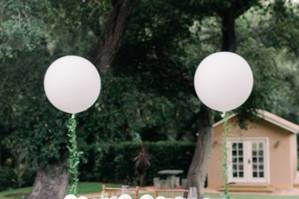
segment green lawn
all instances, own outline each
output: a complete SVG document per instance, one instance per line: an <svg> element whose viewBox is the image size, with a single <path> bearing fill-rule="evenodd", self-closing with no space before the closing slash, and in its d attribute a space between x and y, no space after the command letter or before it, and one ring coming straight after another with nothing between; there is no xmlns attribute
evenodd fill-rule
<svg viewBox="0 0 299 199"><path fill-rule="evenodd" d="M28 188L24 188L9 190L1 192L0 193L0 199L23 199L26 194L30 193L31 189L31 187L26 187ZM234 194L231 199L294 199L298 199L299 197L297 196L267 196L259 195L261 196L255 195L248 195ZM79 194L90 193L96 192L100 192L102 187L100 183L82 182L79 185ZM219 199L221 198L219 194L207 194L207 196L211 199ZM114 187L118 185L108 184L109 186L113 186Z"/></svg>
<svg viewBox="0 0 299 199"><path fill-rule="evenodd" d="M22 188L9 190L1 192L0 193L0 199L20 199L24 198L25 195L31 192L31 187L26 187L28 188ZM100 183L85 182L81 182L79 185L78 190L79 194L89 193L96 192L100 192L102 187ZM116 186L114 185L108 185L111 186Z"/></svg>
<svg viewBox="0 0 299 199"><path fill-rule="evenodd" d="M232 194L232 199L296 199L294 198L298 199L299 197L297 196L275 196L271 195L267 196L263 195L256 195L234 194L233 196ZM221 198L219 194L207 194L208 195L205 197L209 197L211 199L219 199Z"/></svg>

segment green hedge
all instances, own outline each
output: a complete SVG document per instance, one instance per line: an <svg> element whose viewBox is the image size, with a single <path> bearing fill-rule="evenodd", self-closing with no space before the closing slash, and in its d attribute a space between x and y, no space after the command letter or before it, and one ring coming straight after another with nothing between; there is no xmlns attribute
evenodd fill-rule
<svg viewBox="0 0 299 199"><path fill-rule="evenodd" d="M26 170L22 175L18 175L18 172L16 168L6 167L8 166L3 166L1 167L0 168L0 191L12 188L28 186L31 186L33 183L35 175L36 169L26 168Z"/></svg>
<svg viewBox="0 0 299 199"><path fill-rule="evenodd" d="M84 147L84 155L80 165L80 180L83 181L111 182L123 184L137 185L138 176L136 175L135 168L135 163L134 159L140 151L140 143L132 142L123 142L119 143L104 143L97 145L92 145ZM184 174L181 176L186 176L189 165L190 164L194 148L194 145L189 142L181 141L160 141L158 142L145 142L144 144L150 156L150 161L151 165L147 171L145 181L146 184L151 184L158 171L164 169L180 169L184 170ZM0 169L0 191L11 188L23 186L28 186L32 185L34 180L36 169L31 167L26 169L25 175L19 176L16 169L2 166Z"/></svg>
<svg viewBox="0 0 299 199"><path fill-rule="evenodd" d="M1 167L3 168L0 168L0 191L4 190L8 188L16 187L16 182L17 176L15 174L14 170L10 168L5 167Z"/></svg>
<svg viewBox="0 0 299 199"><path fill-rule="evenodd" d="M137 184L137 180L138 178L135 171L135 166L134 157L136 157L140 149L140 144L129 142L118 143L102 144L98 146L90 147L90 149L85 152L85 161L81 165L81 170L80 180L122 183L129 184ZM147 171L145 180L146 184L152 183L153 177L157 176L157 171L164 169L180 169L184 170L183 176L186 176L187 171L191 161L194 149L194 145L190 142L166 141L161 141L157 142L145 142L144 144L150 155L150 159L151 165Z"/></svg>

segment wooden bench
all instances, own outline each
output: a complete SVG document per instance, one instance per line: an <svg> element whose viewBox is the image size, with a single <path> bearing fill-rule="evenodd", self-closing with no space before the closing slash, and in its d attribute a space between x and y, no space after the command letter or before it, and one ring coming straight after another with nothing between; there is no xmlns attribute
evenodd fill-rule
<svg viewBox="0 0 299 199"><path fill-rule="evenodd" d="M189 190L185 189L155 189L154 192L154 197L163 196L166 198L174 198L178 196L181 196L186 198L188 194Z"/></svg>
<svg viewBox="0 0 299 199"><path fill-rule="evenodd" d="M187 198L189 190L187 189L159 189L155 188L151 189L141 189L138 187L134 187L136 188L128 188L126 189L126 193L130 195L133 199L138 199L141 195L145 194L149 194L153 196L155 198L159 196L163 196L166 198L174 198L178 196L183 196L181 197ZM106 198L114 196L118 196L122 194L122 188L106 187L108 186L103 185L102 190L101 197L102 195L105 199Z"/></svg>
<svg viewBox="0 0 299 199"><path fill-rule="evenodd" d="M189 190L187 189L159 189L155 188L151 189L140 189L140 187L136 187L134 188L130 188L126 189L126 193L130 195L133 199L138 199L141 195L145 194L149 194L153 196L155 198L159 196L163 196L166 198L174 198L178 196L183 196L181 197L187 198ZM109 198L113 196L118 196L122 194L122 188L108 187L104 185L103 186L101 195L105 198Z"/></svg>

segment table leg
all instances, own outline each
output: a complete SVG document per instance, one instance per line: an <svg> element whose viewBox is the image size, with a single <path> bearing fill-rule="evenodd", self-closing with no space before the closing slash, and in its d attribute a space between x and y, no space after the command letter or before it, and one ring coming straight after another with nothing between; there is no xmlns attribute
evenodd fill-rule
<svg viewBox="0 0 299 199"><path fill-rule="evenodd" d="M176 177L177 176L174 175L170 176L170 184L171 188L175 188L176 184Z"/></svg>

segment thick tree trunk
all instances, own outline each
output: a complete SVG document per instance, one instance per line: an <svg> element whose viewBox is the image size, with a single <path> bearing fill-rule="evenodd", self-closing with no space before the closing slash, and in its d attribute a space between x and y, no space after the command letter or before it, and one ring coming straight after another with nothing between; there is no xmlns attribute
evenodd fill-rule
<svg viewBox="0 0 299 199"><path fill-rule="evenodd" d="M203 191L207 175L208 163L209 156L211 148L212 142L212 130L213 118L211 110L205 107L203 107L199 115L200 127L197 136L197 140L193 157L188 173L188 187L196 187L197 189L197 193L199 198L203 198Z"/></svg>
<svg viewBox="0 0 299 199"><path fill-rule="evenodd" d="M126 23L129 17L139 1L139 0L112 0L113 8L109 13L104 30L98 42L97 47L91 56L95 63L99 68L101 72L105 72L109 69L116 54L119 49L125 31Z"/></svg>
<svg viewBox="0 0 299 199"><path fill-rule="evenodd" d="M192 186L197 187L198 194L199 198L203 198L203 189L206 181L208 169L208 163L209 155L211 150L212 142L212 131L213 117L210 110L205 107L203 111L199 115L199 119L201 124L198 129L198 135L195 150L193 157L192 162L189 168L188 175L188 187ZM222 20L222 46L221 51L229 51L234 52L236 49L235 21L236 14L233 9L228 9L223 12L219 12Z"/></svg>
<svg viewBox="0 0 299 199"><path fill-rule="evenodd" d="M222 51L226 51L235 52L236 48L236 44L235 25L235 19L234 15L232 11L228 11L230 12L225 12L223 13L225 14L221 15L222 23Z"/></svg>
<svg viewBox="0 0 299 199"><path fill-rule="evenodd" d="M27 199L63 199L66 193L67 188L68 184L68 175L67 170L65 166L61 164L57 164L57 165L50 166L46 169L39 169L37 173L31 194L29 195Z"/></svg>
<svg viewBox="0 0 299 199"><path fill-rule="evenodd" d="M226 51L235 52L237 47L236 37L235 28L235 22L237 18L243 14L254 5L258 3L258 0L241 0L233 2L229 7L228 7L221 10L218 10L218 14L221 18L222 26L221 25L222 31L222 46L221 51Z"/></svg>
<svg viewBox="0 0 299 199"><path fill-rule="evenodd" d="M207 175L208 165L208 161L211 148L212 144L212 131L213 117L211 113L208 109L204 109L202 113L199 114L199 117L201 124L198 130L199 133L197 139L195 150L191 164L188 173L188 187L195 186L198 190L198 194L199 198L203 198L203 190L205 183ZM254 0L248 1L239 1L235 4L232 4L232 7L219 11L219 15L222 21L222 45L221 50L226 51L235 52L237 46L236 42L235 23L235 19L249 9L256 1Z"/></svg>

